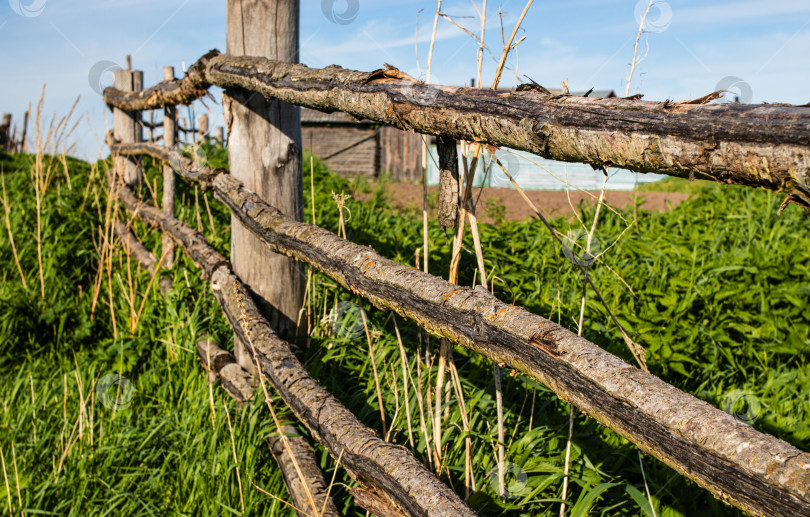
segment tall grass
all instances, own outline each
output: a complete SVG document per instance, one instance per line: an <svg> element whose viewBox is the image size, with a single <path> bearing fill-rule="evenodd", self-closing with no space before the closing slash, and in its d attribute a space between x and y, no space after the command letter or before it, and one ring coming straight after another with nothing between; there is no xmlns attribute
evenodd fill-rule
<svg viewBox="0 0 810 517"><path fill-rule="evenodd" d="M215 407L225 403L229 410L212 412L208 384L193 351L197 337L207 332L229 348L232 335L198 270L180 252L171 273L175 284L165 296L148 287L149 276L131 265L113 239L102 253L108 210L104 160L92 165L65 157L67 175L56 175L40 200L41 270L37 256L37 193L31 178L35 155L0 155L6 189L9 226L0 231L0 444L8 482L0 485L0 502L13 511L57 515L292 515L290 508L262 491L289 500L264 440L276 429L260 398L240 408L220 390L214 390ZM810 432L806 346L810 339L807 310L810 240L804 231L804 216L794 209L776 217L779 200L774 194L729 186L701 185L690 200L665 214L638 212L639 233L628 232L605 259L633 287L633 294L597 263L588 272L622 324L648 352L647 364L656 375L806 450ZM505 369L502 383L506 462L506 500L497 497L497 405L490 361L459 348L454 355L469 416L468 435L457 403L443 404L440 477L464 495L466 438L471 439L473 486L469 504L482 515L554 515L560 507L569 411L547 388ZM363 304L380 381L375 384L366 333L340 332L334 314L338 301L357 303L357 299L317 272L309 284L309 335L294 344L311 374L370 426L382 432L382 410L390 440L410 448L427 464L434 439L429 423L431 386L435 387L438 350L421 347L418 327ZM487 270L497 297L547 316L557 295L558 263L562 324L575 329L581 301L581 273L559 256L542 222L529 220L479 226ZM569 515L651 515L635 447L584 415L576 414L570 456ZM422 244L421 212L394 210L381 190L367 204L348 199L347 237L408 265ZM738 514L658 462L646 459L645 472L658 516ZM230 217L222 204L178 181L178 216L193 226L204 212L203 232L217 248L228 253ZM319 224L336 232L340 217L330 193L353 193L359 187L332 174L317 159L303 184L314 186L315 215ZM617 355L633 360L598 299L587 299L583 335ZM451 245L438 225L429 225L430 261L438 271L449 269ZM604 210L594 237L609 243L627 226L617 215ZM351 479L339 467L333 491L341 511L362 516L347 494ZM160 168L147 160L145 200L160 199ZM133 385L132 399L122 399L117 384L107 391L98 389L108 374L120 375ZM477 267L475 255L464 251L459 270L460 284L471 285ZM134 221L134 230L159 257L160 235ZM227 164L225 150L205 144L205 157L214 167ZM328 479L336 463L317 446ZM10 227L20 265L18 271L9 237ZM136 300L137 325L131 325L132 301ZM591 209L582 205L580 218L592 218ZM291 420L290 412L278 412L281 420ZM274 397L276 411L284 406Z"/></svg>

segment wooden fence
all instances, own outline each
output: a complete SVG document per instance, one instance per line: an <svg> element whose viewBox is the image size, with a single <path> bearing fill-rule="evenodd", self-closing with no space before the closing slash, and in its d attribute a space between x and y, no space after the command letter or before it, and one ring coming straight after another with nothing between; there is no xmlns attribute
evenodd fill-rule
<svg viewBox="0 0 810 517"><path fill-rule="evenodd" d="M238 221L270 250L313 266L382 310L392 310L436 334L540 381L562 398L730 504L756 515L810 515L810 457L805 453L636 368L549 320L502 302L484 289L463 287L384 258L370 248L351 243L326 230L283 214L222 169L213 170L178 154L164 135L164 146L140 142L117 124L141 110L166 109L201 98L210 86L261 93L265 97L325 111L338 111L448 141L459 139L528 151L545 157L685 177L705 178L785 192L788 201L810 208L810 108L779 105L706 105L717 93L689 102L646 102L630 99L595 99L546 93L534 85L506 91L430 85L407 80L389 70L359 72L332 66L320 70L256 57L235 56L211 51L191 67L183 79L169 79L147 89L108 88L104 93L106 104L122 113L107 143L121 165L113 192L125 207L179 242L212 281L212 289L239 338L247 345L257 373L270 382L300 420L360 485L355 500L378 513L420 515L473 515L469 507L407 451L381 440L311 379L290 350L263 319L226 259L214 251L202 236L174 218L170 210L160 211L141 202L127 186L138 179L126 169L134 156L148 155L166 163L167 183L174 172L213 191Z"/></svg>
<svg viewBox="0 0 810 517"><path fill-rule="evenodd" d="M12 114L8 113L3 113L0 122L0 149L9 152L25 152L26 145L27 131L29 112L25 111L23 126L21 134L19 134L16 128L12 124Z"/></svg>

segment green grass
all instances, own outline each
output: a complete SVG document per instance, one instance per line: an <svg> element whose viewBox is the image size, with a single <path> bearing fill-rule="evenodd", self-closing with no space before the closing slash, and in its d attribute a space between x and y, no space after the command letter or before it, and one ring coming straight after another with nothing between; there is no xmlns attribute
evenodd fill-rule
<svg viewBox="0 0 810 517"><path fill-rule="evenodd" d="M4 220L0 227L0 301L0 440L14 515L21 513L17 492L27 515L232 515L292 515L293 511L253 486L286 500L286 491L264 440L275 430L268 412L258 401L239 407L219 388L210 389L193 350L197 336L211 332L223 347L231 347L231 333L199 270L180 252L173 271L174 287L165 297L150 289L136 329L130 333L130 275L137 309L146 292L149 277L117 250L92 310L106 200L100 173L81 161L68 161L71 184L58 169L42 203L43 300L37 258L35 196L28 156L0 155L11 211L11 227L27 286L23 287L12 253ZM807 310L810 238L805 234L806 216L793 206L777 217L780 196L756 190L696 182L687 186L696 195L665 214L639 211L638 230L631 229L601 258L634 289L634 295L603 265L592 266L591 275L619 320L647 350L647 360L653 374L749 421L756 427L808 450L810 403L806 346L810 340ZM455 353L470 414L477 490L469 504L482 515L557 515L567 434L568 406L542 385L504 369L504 406L512 498L501 503L491 483L497 423L491 362L459 348ZM481 227L486 262L497 297L556 320L557 273L559 269L562 324L575 329L582 277L535 220ZM649 516L636 447L580 413L575 419L569 515ZM294 344L310 373L370 427L382 431L370 360L364 334L336 332L333 314L336 302L356 300L318 273L312 290L315 313L311 338ZM379 188L367 203L349 200L348 238L410 265L421 242L421 212L393 210ZM408 446L400 357L390 315L364 305L370 317L385 412L393 441ZM740 514L660 463L645 456L644 465L658 516ZM198 193L199 217L193 185L178 182L179 217L202 231L218 249L229 252L228 212L208 194ZM336 231L338 215L331 193L369 191L368 184L343 180L315 161L317 224ZM633 360L604 309L591 292L587 303L584 336L626 360ZM463 497L464 449L460 413L452 401L443 428L448 470L442 475ZM430 228L430 271L447 276L450 238L433 221ZM398 319L414 381L419 382L416 362L427 355L414 324ZM116 390L96 394L93 385L110 373L124 376L134 389L128 404L109 404ZM627 227L620 216L604 212L595 235L605 250ZM346 494L350 479L340 467L334 492L339 508L351 515L364 515ZM419 432L417 399L410 390L417 458L424 459L425 441ZM476 260L465 251L459 283L471 285ZM159 234L136 223L135 231L159 255ZM225 150L206 146L205 158L217 167L226 164ZM329 480L335 463L316 445L320 463ZM310 218L309 168L305 165L306 217ZM224 406L230 413L237 458L235 464ZM147 177L153 186L160 173L148 160ZM0 487L0 508L9 509L5 482ZM423 386L437 369L421 365ZM273 407L293 421L276 396ZM559 219L554 223L565 232L572 221ZM213 229L202 198L205 194L211 209ZM153 193L144 188L141 197L151 201Z"/></svg>

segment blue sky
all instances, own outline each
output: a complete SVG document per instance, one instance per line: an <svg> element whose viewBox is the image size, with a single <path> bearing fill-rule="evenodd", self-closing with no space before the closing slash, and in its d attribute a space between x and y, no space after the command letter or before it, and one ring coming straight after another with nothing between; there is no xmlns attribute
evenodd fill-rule
<svg viewBox="0 0 810 517"><path fill-rule="evenodd" d="M112 119L88 78L95 64L105 60L123 65L125 54L132 54L134 68L144 70L147 86L157 82L163 65L175 65L179 75L183 61L187 66L212 47L225 51L225 2L209 0L0 0L0 68L2 72L0 111L13 113L19 123L29 102L36 104L43 84L47 83L44 113L65 115L78 94L82 97L76 111L85 118L76 131L77 155L91 158L100 152L106 122ZM738 88L751 90L750 102L810 103L810 0L726 0L722 1L658 0L648 23L654 30L643 37L639 53L646 56L637 68L631 90L650 100L697 98L710 92L726 77L737 77ZM638 25L636 5L647 1L535 0L519 34L526 37L510 60L501 84L516 85L515 73L528 76L547 87L554 88L567 78L571 90L610 89L623 93ZM372 70L388 62L417 77L418 73L414 43L417 15L419 9L418 57L424 75L436 2L427 0L347 1L301 0L301 62L314 67L336 64L360 70ZM430 82L463 85L476 75L476 45L471 38L445 20L439 21ZM488 1L486 42L494 54L500 55L501 37L498 12L500 7L507 37L525 4L525 0ZM477 34L481 23L471 0L444 0L441 9ZM491 83L495 65L487 56L483 75L485 84ZM209 102L214 126L223 124L220 107ZM330 20L331 13L348 15L343 24ZM112 82L109 72L100 78L102 86ZM473 0L480 10L482 0Z"/></svg>

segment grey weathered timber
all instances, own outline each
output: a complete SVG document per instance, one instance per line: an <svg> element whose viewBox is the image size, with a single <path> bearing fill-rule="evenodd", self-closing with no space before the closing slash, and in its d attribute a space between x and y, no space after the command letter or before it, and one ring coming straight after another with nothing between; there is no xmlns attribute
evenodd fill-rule
<svg viewBox="0 0 810 517"><path fill-rule="evenodd" d="M196 143L206 143L209 135L208 114L201 114L198 118L198 131L196 137Z"/></svg>
<svg viewBox="0 0 810 517"><path fill-rule="evenodd" d="M424 328L538 380L590 416L639 446L645 453L654 456L713 493L716 497L756 515L779 516L810 515L810 455L774 437L760 432L720 410L632 366L568 330L522 308L505 304L485 290L461 287L382 257L369 247L351 243L320 227L292 220L244 188L239 181L223 172L198 167L187 176L204 181L230 210L273 251L286 254L313 265L345 287L369 299L378 308L389 309L418 322ZM162 154L158 146L113 146L113 152ZM184 175L182 156L170 153Z"/></svg>
<svg viewBox="0 0 810 517"><path fill-rule="evenodd" d="M227 260L209 245L203 236L186 225L138 199L131 189L122 186L117 196L123 206L146 222L157 226L176 240L211 281L212 290L234 330L247 345L251 360L258 362L261 374L277 391L296 416L335 459L341 457L341 466L366 489L386 496L389 502L407 515L452 516L475 516L473 512L459 497L418 462L406 448L382 441L371 429L366 427L334 397L311 378L285 341L281 340L261 314L244 284L233 273Z"/></svg>
<svg viewBox="0 0 810 517"><path fill-rule="evenodd" d="M267 202L279 206L297 220L303 220L303 182L301 137L299 108L275 99L271 99L237 88L223 93L223 109L228 132L230 173ZM301 266L289 258L270 251L236 219L232 218L231 241L231 262L236 273L264 303L261 308L266 311L274 328L282 336L295 335L298 315L303 303L304 277ZM275 60L294 63L298 61L299 0L227 0L226 5L227 26L226 37L228 51L235 55L256 55ZM235 355L242 366L249 370L254 366L244 352L244 343L235 343Z"/></svg>
<svg viewBox="0 0 810 517"><path fill-rule="evenodd" d="M12 114L8 113L3 113L2 117L2 121L0 121L0 149L7 151L14 151L14 143L11 128L12 118Z"/></svg>
<svg viewBox="0 0 810 517"><path fill-rule="evenodd" d="M314 451L305 438L300 435L295 427L288 425L283 425L277 434L268 438L268 446L281 471L294 507L303 510L298 515L305 517L314 514L320 516L323 508L323 515L332 517L339 515L331 497L327 497L327 488L321 471L316 460ZM223 388L237 401L244 402L251 400L255 389L253 376L238 364L233 354L220 348L209 336L198 341L196 348L198 357L209 374L209 383L219 379ZM318 511L312 513L312 502Z"/></svg>
<svg viewBox="0 0 810 517"><path fill-rule="evenodd" d="M140 123L142 114L138 111L126 111L115 107L113 111L114 133L116 140L127 143L137 143L143 141L143 129ZM142 181L143 173L141 165L132 158L124 158L120 157L115 160L116 169L126 184L131 186ZM114 71L114 84L117 89L132 92L141 90L143 85L143 71L133 71L129 69Z"/></svg>
<svg viewBox="0 0 810 517"><path fill-rule="evenodd" d="M759 432L722 411L630 365L570 331L520 307L504 304L483 288L467 289L382 257L368 247L345 241L328 231L306 223L293 221L249 192L228 174L219 174L212 183L216 196L272 249L311 264L347 288L371 301L376 307L392 310L415 321L432 333L442 336L539 381L587 414L636 444L646 453L657 458L712 492L715 496L755 515L780 516L810 515L810 455L774 437Z"/></svg>
<svg viewBox="0 0 810 517"><path fill-rule="evenodd" d="M402 129L522 150L556 160L615 166L639 172L653 172L677 177L711 179L721 182L761 187L797 196L802 203L810 203L810 106L718 104L704 104L715 95L693 101L653 102L630 99L608 99L549 94L535 89L498 90L422 84L391 76L390 71L361 72L334 66L319 69L262 58L213 53L205 63L204 82L227 88L258 92L267 97L327 112L343 111L359 119L372 120ZM133 102L133 96L107 89L104 97L111 106Z"/></svg>
<svg viewBox="0 0 810 517"><path fill-rule="evenodd" d="M174 217L175 209L175 177L172 168L167 165L163 165L163 181L162 208L167 215ZM176 106L167 104L164 108L163 129L163 139L164 147L170 149L175 146L177 139L177 113ZM168 236L164 234L162 238L163 251L165 255L164 262L166 268L171 268L174 263L174 241ZM163 75L164 81L173 81L175 72L173 66L163 66Z"/></svg>

